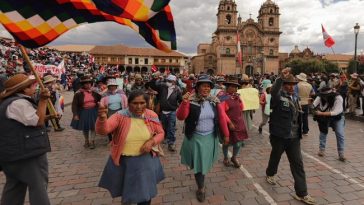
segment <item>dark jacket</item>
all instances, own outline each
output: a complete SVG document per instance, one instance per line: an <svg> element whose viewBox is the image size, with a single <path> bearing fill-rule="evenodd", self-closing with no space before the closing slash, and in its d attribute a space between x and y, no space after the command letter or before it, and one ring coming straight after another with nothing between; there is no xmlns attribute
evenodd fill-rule
<svg viewBox="0 0 364 205"><path fill-rule="evenodd" d="M72 111L73 115L79 115L80 112L83 106L84 100L84 96L83 92L77 91L79 92L76 92L73 98L72 107ZM96 105L101 99L101 95L93 91L92 90L92 95L94 98Z"/></svg>
<svg viewBox="0 0 364 205"><path fill-rule="evenodd" d="M291 97L284 93L281 89L284 81L280 78L278 78L273 86L271 90L271 106L272 112L270 115L269 125L270 135L274 137L285 138L291 138L293 125L295 122L298 126L298 133L294 133L300 138L302 138L302 116L301 112L299 108L299 99L292 100ZM297 112L296 118L295 116L295 112Z"/></svg>
<svg viewBox="0 0 364 205"><path fill-rule="evenodd" d="M189 114L185 121L184 133L188 139L191 139L196 129L196 127L198 123L201 112L201 104L199 104L194 102L190 102L190 109ZM219 134L214 136L221 136L219 126L219 118L217 110L216 104L212 103L210 103L213 109L215 116L214 121L215 127L214 125L215 133L217 133Z"/></svg>
<svg viewBox="0 0 364 205"><path fill-rule="evenodd" d="M13 96L7 98L1 102L0 107L0 131L1 129L0 138L0 162L9 162L26 159L38 156L51 151L50 143L47 132L45 126L27 126L13 119L9 119L6 115L6 111L8 106L14 101L20 99L25 99L32 103L33 106L36 110L37 106L32 99L25 98L18 96Z"/></svg>
<svg viewBox="0 0 364 205"><path fill-rule="evenodd" d="M182 101L182 93L178 86L175 86L175 88L170 96L167 99L168 93L168 88L165 83L163 83L155 82L157 83L155 87L157 90L158 94L158 98L160 105L160 110L163 111L176 111L179 105Z"/></svg>

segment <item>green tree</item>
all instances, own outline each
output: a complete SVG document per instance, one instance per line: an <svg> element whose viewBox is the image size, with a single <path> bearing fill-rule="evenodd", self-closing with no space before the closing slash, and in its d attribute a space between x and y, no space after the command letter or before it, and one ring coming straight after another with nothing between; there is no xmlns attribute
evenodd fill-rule
<svg viewBox="0 0 364 205"><path fill-rule="evenodd" d="M355 65L356 61L355 60L351 60L349 63L348 69L347 70L349 74L350 72L350 74L355 72ZM364 72L364 64L363 62L362 64L360 60L358 64L357 70L356 72L360 74L363 74Z"/></svg>

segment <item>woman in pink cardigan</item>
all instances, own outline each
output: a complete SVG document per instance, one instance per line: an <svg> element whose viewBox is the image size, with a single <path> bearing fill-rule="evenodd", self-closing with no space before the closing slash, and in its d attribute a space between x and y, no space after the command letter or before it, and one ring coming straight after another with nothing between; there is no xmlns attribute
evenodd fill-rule
<svg viewBox="0 0 364 205"><path fill-rule="evenodd" d="M205 201L205 188L204 183L205 175L209 172L213 165L218 160L219 146L219 138L226 143L228 143L229 139L228 123L230 127L232 122L228 118L218 98L210 95L211 89L214 85L209 76L205 75L201 75L196 83L195 92L194 94L186 93L183 98L184 99L177 111L177 119L185 121L184 131L185 137L183 141L180 154L181 156L181 163L189 167L194 170L195 178L198 188L196 192L196 198L201 202Z"/></svg>
<svg viewBox="0 0 364 205"><path fill-rule="evenodd" d="M155 146L164 140L164 132L162 126L159 121L157 114L150 110L146 109L148 97L143 91L137 90L130 93L128 101L129 109L119 111L107 119L107 114L108 108L102 105L99 107L99 116L96 122L96 131L98 134L105 135L112 133L113 137L111 144L111 155L106 165L99 183L99 186L109 190L113 198L121 196L124 204L135 204L142 205L151 203L151 199L157 195L157 184L164 179L164 174L162 166L158 156L158 150Z"/></svg>

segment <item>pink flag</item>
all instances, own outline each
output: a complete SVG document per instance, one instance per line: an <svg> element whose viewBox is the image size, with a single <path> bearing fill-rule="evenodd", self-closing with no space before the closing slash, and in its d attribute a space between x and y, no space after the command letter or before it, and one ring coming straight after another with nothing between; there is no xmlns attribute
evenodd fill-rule
<svg viewBox="0 0 364 205"><path fill-rule="evenodd" d="M334 39L328 34L322 24L322 31L323 35L324 43L326 47L331 48L335 43Z"/></svg>

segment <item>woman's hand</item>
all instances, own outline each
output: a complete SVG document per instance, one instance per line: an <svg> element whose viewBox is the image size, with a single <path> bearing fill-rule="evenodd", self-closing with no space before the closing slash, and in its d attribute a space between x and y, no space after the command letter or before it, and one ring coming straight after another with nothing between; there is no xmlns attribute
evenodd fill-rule
<svg viewBox="0 0 364 205"><path fill-rule="evenodd" d="M235 130L235 124L234 126L233 122L229 122L231 123L228 123L228 126L230 130Z"/></svg>
<svg viewBox="0 0 364 205"><path fill-rule="evenodd" d="M101 121L103 121L107 119L107 116L108 110L107 106L105 106L101 104L99 104L98 112L98 116Z"/></svg>
<svg viewBox="0 0 364 205"><path fill-rule="evenodd" d="M145 142L143 146L141 147L140 152L143 153L147 153L151 152L152 148L153 147L155 143L153 139L149 139L149 140Z"/></svg>
<svg viewBox="0 0 364 205"><path fill-rule="evenodd" d="M192 93L188 92L186 94L185 92L185 96L184 94L182 98L184 102L188 102L191 95L191 94Z"/></svg>
<svg viewBox="0 0 364 205"><path fill-rule="evenodd" d="M74 115L73 120L77 121L80 120L79 115Z"/></svg>
<svg viewBox="0 0 364 205"><path fill-rule="evenodd" d="M228 145L229 143L229 137L225 137L224 140L224 145Z"/></svg>

